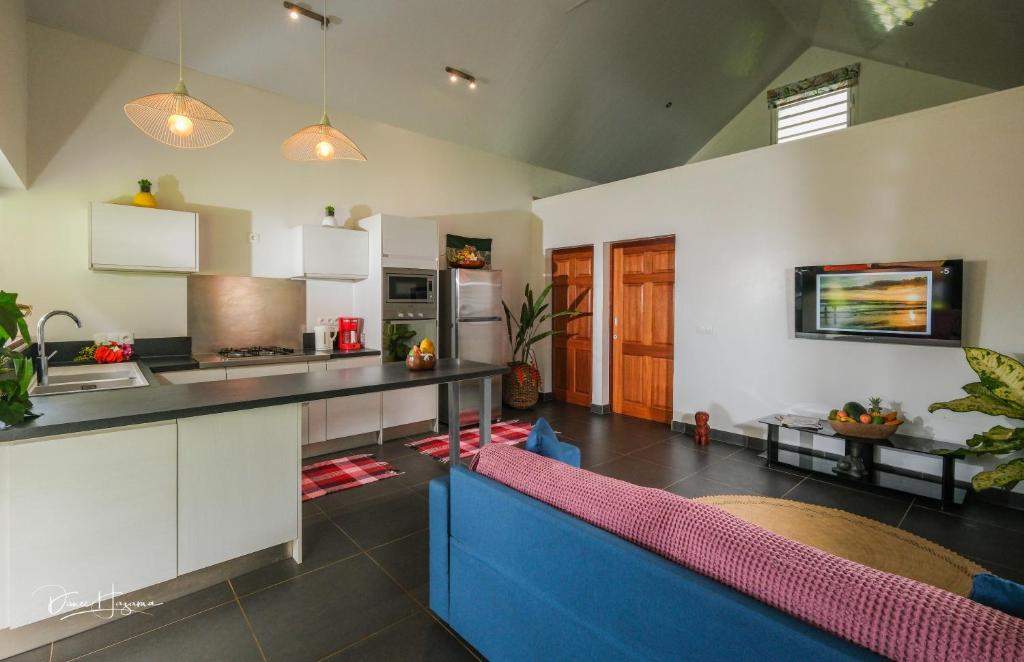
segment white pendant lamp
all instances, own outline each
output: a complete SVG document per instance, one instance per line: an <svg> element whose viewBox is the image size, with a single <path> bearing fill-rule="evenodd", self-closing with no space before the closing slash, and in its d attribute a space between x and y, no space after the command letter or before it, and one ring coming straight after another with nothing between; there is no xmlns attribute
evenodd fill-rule
<svg viewBox="0 0 1024 662"><path fill-rule="evenodd" d="M205 148L220 142L230 136L234 127L224 116L205 103L189 95L183 80L182 53L182 8L179 0L178 11L179 80L174 92L152 94L138 98L124 105L124 110L130 121L151 138L173 147L186 149Z"/></svg>
<svg viewBox="0 0 1024 662"><path fill-rule="evenodd" d="M349 160L366 161L366 158L356 145L345 134L331 126L326 109L326 33L329 22L327 18L327 1L324 0L324 14L321 18L322 38L322 88L323 114L319 123L302 128L282 143L282 154L286 159L296 161L312 161Z"/></svg>

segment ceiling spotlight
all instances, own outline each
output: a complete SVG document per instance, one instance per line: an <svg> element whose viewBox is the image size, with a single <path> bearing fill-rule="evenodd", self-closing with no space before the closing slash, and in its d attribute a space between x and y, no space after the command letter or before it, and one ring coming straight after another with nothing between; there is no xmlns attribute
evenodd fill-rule
<svg viewBox="0 0 1024 662"><path fill-rule="evenodd" d="M449 82L456 83L461 79L467 82L470 89L476 89L477 85L476 77L464 71L448 66L443 69L449 74Z"/></svg>
<svg viewBox="0 0 1024 662"><path fill-rule="evenodd" d="M298 20L300 16L299 12L293 9L289 11L290 18L293 20Z"/></svg>

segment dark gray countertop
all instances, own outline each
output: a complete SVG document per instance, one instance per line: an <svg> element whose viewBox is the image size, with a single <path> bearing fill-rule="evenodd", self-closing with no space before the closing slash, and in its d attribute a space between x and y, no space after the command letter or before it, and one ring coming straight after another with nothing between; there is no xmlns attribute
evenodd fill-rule
<svg viewBox="0 0 1024 662"><path fill-rule="evenodd" d="M0 443L50 436L299 402L482 378L507 373L507 366L452 359L441 359L434 370L411 372L400 362L353 369L238 379L203 383L157 386L38 397L32 399L33 409L40 417L0 431Z"/></svg>

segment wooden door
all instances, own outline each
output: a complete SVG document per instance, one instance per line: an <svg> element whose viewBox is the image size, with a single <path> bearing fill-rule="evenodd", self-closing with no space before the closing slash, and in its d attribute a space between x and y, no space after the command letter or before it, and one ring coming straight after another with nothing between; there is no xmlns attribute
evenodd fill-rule
<svg viewBox="0 0 1024 662"><path fill-rule="evenodd" d="M554 321L554 328L566 332L552 337L552 388L555 399L578 405L589 407L592 401L592 318L590 314L571 319L563 318ZM552 256L552 312L562 311L572 306L582 312L590 313L592 308L593 262L593 247L554 250Z"/></svg>
<svg viewBox="0 0 1024 662"><path fill-rule="evenodd" d="M661 422L670 422L672 417L673 343L674 317L674 238L662 238L613 246L612 260L612 367L611 376L612 408L614 412Z"/></svg>

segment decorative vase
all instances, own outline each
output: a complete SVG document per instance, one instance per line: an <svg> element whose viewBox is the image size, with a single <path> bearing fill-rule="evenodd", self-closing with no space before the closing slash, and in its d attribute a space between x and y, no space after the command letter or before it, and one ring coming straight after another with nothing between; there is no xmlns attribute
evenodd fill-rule
<svg viewBox="0 0 1024 662"><path fill-rule="evenodd" d="M153 208L157 208L157 201L151 192L151 181L143 179L138 182L141 191L133 196L132 202L134 206Z"/></svg>
<svg viewBox="0 0 1024 662"><path fill-rule="evenodd" d="M516 362L509 364L510 372L502 376L502 391L504 403L513 409L529 409L535 406L539 399L540 377L539 371L534 367L526 363Z"/></svg>

